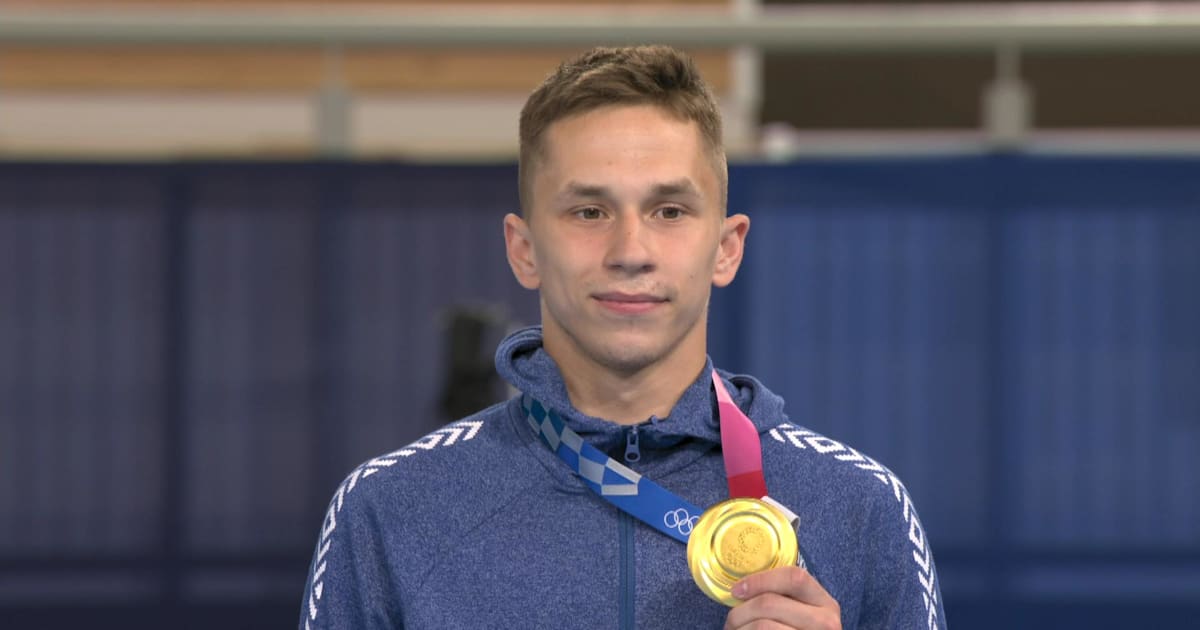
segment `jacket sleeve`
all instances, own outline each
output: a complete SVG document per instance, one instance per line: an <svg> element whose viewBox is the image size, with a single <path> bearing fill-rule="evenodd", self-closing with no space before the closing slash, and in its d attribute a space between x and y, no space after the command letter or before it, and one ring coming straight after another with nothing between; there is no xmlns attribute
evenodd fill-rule
<svg viewBox="0 0 1200 630"><path fill-rule="evenodd" d="M946 626L938 577L930 545L911 498L901 482L892 474L888 474L890 489L880 496L873 524L873 557L858 629L863 630L945 630Z"/></svg>
<svg viewBox="0 0 1200 630"><path fill-rule="evenodd" d="M358 492L352 492L360 474L356 471L341 484L330 503L323 522L305 588L299 625L299 630L372 629L393 629L402 627L401 618L386 561L388 554L383 544L384 533L379 530L370 495L360 487Z"/></svg>

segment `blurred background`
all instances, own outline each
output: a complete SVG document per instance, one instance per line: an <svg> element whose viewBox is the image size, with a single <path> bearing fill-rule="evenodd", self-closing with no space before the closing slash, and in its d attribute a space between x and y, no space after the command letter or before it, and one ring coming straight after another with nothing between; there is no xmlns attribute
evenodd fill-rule
<svg viewBox="0 0 1200 630"><path fill-rule="evenodd" d="M718 365L755 374L787 399L791 420L852 444L886 463L907 481L935 550L951 628L1184 628L1200 620L1200 17L1199 3L907 3L600 0L568 3L236 0L3 0L0 8L0 628L295 628L306 574L327 500L350 469L508 394L490 373L494 344L509 328L537 322L536 296L519 288L503 261L500 217L516 208L516 124L525 97L565 56L599 43L669 42L691 51L722 101L731 159L730 208L753 217L747 260L735 284L714 293L709 348Z"/></svg>

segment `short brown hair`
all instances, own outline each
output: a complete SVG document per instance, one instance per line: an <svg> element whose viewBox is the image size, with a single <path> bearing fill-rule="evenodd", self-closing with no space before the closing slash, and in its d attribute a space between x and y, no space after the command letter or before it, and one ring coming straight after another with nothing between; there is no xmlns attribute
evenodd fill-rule
<svg viewBox="0 0 1200 630"><path fill-rule="evenodd" d="M667 46L633 46L617 48L598 47L566 61L531 94L521 111L519 126L519 190L521 207L527 215L531 201L531 181L534 161L544 156L543 136L547 128L558 120L610 105L656 105L680 120L696 122L706 145L711 149L721 191L721 205L724 210L727 192L727 169L723 143L721 115L712 92L701 77L694 63L686 54Z"/></svg>

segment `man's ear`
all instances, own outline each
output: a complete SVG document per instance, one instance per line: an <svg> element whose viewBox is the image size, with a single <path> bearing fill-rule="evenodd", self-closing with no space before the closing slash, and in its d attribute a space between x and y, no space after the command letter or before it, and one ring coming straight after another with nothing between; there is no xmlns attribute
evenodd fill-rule
<svg viewBox="0 0 1200 630"><path fill-rule="evenodd" d="M531 232L527 222L515 214L510 213L505 216L503 223L507 258L516 279L523 287L533 290L540 288L540 278L538 274Z"/></svg>
<svg viewBox="0 0 1200 630"><path fill-rule="evenodd" d="M750 225L750 218L743 214L737 214L725 218L723 222L712 281L715 287L724 287L732 282L741 263L743 256L745 241Z"/></svg>

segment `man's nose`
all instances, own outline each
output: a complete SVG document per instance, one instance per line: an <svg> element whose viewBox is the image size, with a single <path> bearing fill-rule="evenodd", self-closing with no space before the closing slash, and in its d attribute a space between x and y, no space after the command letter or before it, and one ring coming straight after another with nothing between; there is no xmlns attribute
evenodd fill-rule
<svg viewBox="0 0 1200 630"><path fill-rule="evenodd" d="M611 236L605 263L611 269L632 273L651 271L654 267L651 244L651 231L644 223L643 218L635 214L627 214L620 217Z"/></svg>

